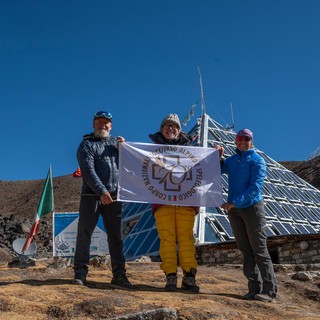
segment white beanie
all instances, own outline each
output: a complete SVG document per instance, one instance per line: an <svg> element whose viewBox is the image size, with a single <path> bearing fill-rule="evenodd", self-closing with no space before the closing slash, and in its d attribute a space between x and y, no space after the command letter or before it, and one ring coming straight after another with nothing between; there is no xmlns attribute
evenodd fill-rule
<svg viewBox="0 0 320 320"><path fill-rule="evenodd" d="M160 131L161 129L165 124L165 123L170 122L174 123L178 126L179 130L181 130L181 126L179 118L177 114L170 114L166 116L162 121L160 127Z"/></svg>

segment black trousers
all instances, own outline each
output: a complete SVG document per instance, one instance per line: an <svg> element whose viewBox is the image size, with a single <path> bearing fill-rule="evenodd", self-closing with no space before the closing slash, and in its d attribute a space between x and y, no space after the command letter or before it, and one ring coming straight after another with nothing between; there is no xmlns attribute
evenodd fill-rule
<svg viewBox="0 0 320 320"><path fill-rule="evenodd" d="M241 209L239 208L233 208L228 211L228 217L231 224L237 245L243 256L243 270L244 274L248 280L248 287L249 291L253 291L258 293L262 292L274 297L277 295L277 283L271 258L267 248L266 223L263 200L249 207Z"/></svg>
<svg viewBox="0 0 320 320"><path fill-rule="evenodd" d="M123 253L123 242L121 236L121 222L122 206L121 202L115 201L108 205L103 205L98 197L85 195L81 197L80 203L78 229L77 235L75 256L74 259L74 270L75 274L88 275L88 265L90 257L90 247L92 234L98 222L101 213L107 234L112 271L114 275L122 274L126 272L125 267L125 259Z"/></svg>

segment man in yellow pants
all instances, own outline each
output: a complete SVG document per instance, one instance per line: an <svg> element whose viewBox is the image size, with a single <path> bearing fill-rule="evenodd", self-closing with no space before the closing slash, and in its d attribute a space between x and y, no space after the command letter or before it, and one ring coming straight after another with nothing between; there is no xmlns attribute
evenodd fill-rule
<svg viewBox="0 0 320 320"><path fill-rule="evenodd" d="M160 255L162 262L160 267L164 272L166 276L166 282L165 289L168 291L175 291L177 288L177 267L180 266L183 271L182 288L194 292L199 292L200 289L196 282L195 278L197 271L197 262L195 258L195 247L193 234L194 220L198 211L198 207L178 206L154 204L153 211L156 222L158 233L160 240ZM154 134L149 135L152 141L159 144L178 145L186 145L190 144L191 140L190 136L181 131L181 127L179 117L175 114L170 114L161 121L160 130Z"/></svg>

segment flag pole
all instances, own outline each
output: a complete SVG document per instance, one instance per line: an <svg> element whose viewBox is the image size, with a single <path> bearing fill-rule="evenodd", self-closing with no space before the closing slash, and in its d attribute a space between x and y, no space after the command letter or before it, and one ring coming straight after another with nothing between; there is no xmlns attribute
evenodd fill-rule
<svg viewBox="0 0 320 320"><path fill-rule="evenodd" d="M32 226L28 236L24 245L22 249L22 253L23 253L28 250L32 242L34 237L37 233L39 229L40 221L41 218L45 215L54 211L54 202L53 191L52 174L51 165L50 165L45 184L43 188L41 197L38 206L33 225Z"/></svg>

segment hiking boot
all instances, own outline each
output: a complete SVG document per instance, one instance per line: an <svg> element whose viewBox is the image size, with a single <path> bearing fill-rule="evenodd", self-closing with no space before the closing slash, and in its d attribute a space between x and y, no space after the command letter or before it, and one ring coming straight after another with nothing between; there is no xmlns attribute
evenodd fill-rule
<svg viewBox="0 0 320 320"><path fill-rule="evenodd" d="M165 290L168 291L176 291L177 287L177 274L175 273L171 273L166 276L166 281Z"/></svg>
<svg viewBox="0 0 320 320"><path fill-rule="evenodd" d="M80 285L86 285L86 276L82 274L75 274L73 281L73 284Z"/></svg>
<svg viewBox="0 0 320 320"><path fill-rule="evenodd" d="M249 291L249 292L244 295L243 294L243 299L248 300L252 300L254 299L256 294L258 293L254 291Z"/></svg>
<svg viewBox="0 0 320 320"><path fill-rule="evenodd" d="M121 287L130 289L134 289L134 287L127 278L126 274L115 274L112 279L110 283Z"/></svg>
<svg viewBox="0 0 320 320"><path fill-rule="evenodd" d="M275 302L275 298L267 294L261 293L260 294L256 294L254 297L255 300L266 302Z"/></svg>
<svg viewBox="0 0 320 320"><path fill-rule="evenodd" d="M197 270L192 268L189 272L185 272L184 270L184 275L182 280L182 284L181 288L189 291L198 293L200 291L200 287L196 284L195 276L197 272Z"/></svg>

